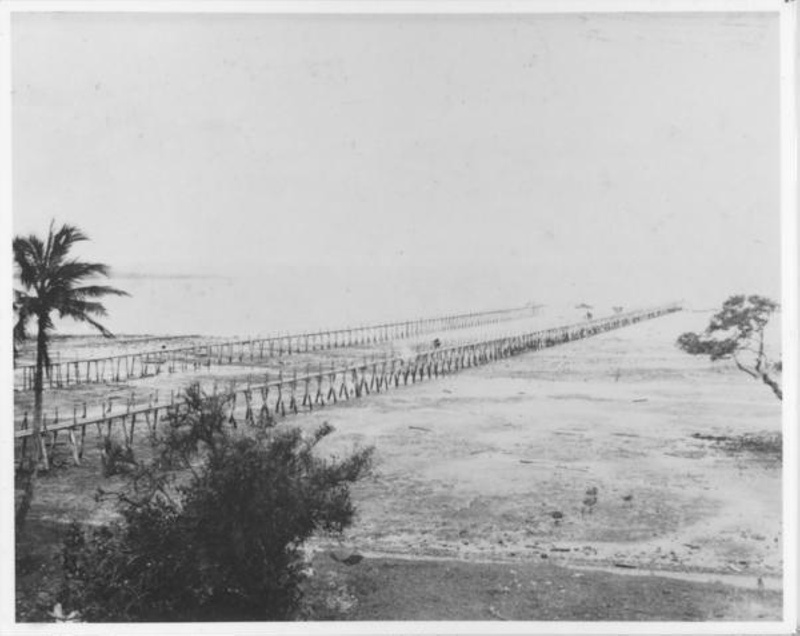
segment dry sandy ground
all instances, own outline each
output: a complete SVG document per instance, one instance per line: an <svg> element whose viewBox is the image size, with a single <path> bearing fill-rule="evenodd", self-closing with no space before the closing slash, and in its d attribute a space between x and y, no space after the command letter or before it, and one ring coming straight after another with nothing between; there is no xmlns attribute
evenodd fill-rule
<svg viewBox="0 0 800 636"><path fill-rule="evenodd" d="M727 436L780 431L780 404L767 388L734 369L683 354L673 345L680 332L704 328L709 315L682 312L596 337L545 350L286 420L287 424L312 428L327 420L337 431L323 442L322 452L342 453L356 445L374 445L377 458L372 476L354 489L359 516L342 543L367 555L525 563L555 563L577 567L608 568L619 574L657 574L728 583L755 590L760 578L766 589L781 590L781 463L775 454L729 451L714 441L692 438L692 434ZM42 481L32 514L50 518L77 513L85 520L108 518L93 501L94 489L102 483L95 466L59 470ZM584 503L588 488L597 488L596 504ZM320 538L315 548L327 550L331 542Z"/></svg>
<svg viewBox="0 0 800 636"><path fill-rule="evenodd" d="M377 459L374 477L356 490L360 516L346 542L364 552L455 557L464 559L547 558L578 565L633 566L638 570L702 573L755 588L759 576L768 588L781 588L781 467L777 457L747 452L729 453L713 442L692 438L692 434L727 436L780 430L780 404L767 389L734 369L714 366L679 352L672 343L682 331L704 327L706 316L682 313L548 350L306 416L299 421L308 428L327 420L338 429L328 445L331 452L340 452L355 444L376 446ZM586 490L597 487L597 504L585 506Z"/></svg>

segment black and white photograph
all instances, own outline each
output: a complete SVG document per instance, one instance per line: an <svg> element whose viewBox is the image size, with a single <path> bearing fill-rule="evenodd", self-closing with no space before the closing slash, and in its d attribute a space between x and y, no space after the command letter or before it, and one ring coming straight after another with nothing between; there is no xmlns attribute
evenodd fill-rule
<svg viewBox="0 0 800 636"><path fill-rule="evenodd" d="M797 619L797 294L795 1L556 3L253 2L141 3L17 2L3 8L4 112L3 289L13 301L4 321L3 604L4 633L535 633L793 633Z"/></svg>

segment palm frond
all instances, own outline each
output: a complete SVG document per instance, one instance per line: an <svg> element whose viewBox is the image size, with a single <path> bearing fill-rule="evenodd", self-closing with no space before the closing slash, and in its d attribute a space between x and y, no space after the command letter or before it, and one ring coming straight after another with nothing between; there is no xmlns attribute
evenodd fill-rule
<svg viewBox="0 0 800 636"><path fill-rule="evenodd" d="M96 329L105 337L113 337L113 333L104 326L92 318L92 316L106 316L107 312L105 308L101 303L80 300L72 298L67 302L59 304L57 310L61 318L67 317L79 322L84 322L91 325Z"/></svg>
<svg viewBox="0 0 800 636"><path fill-rule="evenodd" d="M110 273L110 269L107 265L100 263L91 263L75 260L71 260L52 268L52 278L54 283L58 282L72 285L79 282L84 279L101 276L108 277Z"/></svg>
<svg viewBox="0 0 800 636"><path fill-rule="evenodd" d="M24 303L19 303L15 301L13 305L13 309L15 316L15 321L13 329L13 334L15 345L27 339L27 323L31 316L28 305Z"/></svg>
<svg viewBox="0 0 800 636"><path fill-rule="evenodd" d="M51 220L47 237L44 250L44 254L42 260L42 265L46 267L50 264L50 257L52 250L54 235L53 230L54 224L54 220Z"/></svg>
<svg viewBox="0 0 800 636"><path fill-rule="evenodd" d="M21 292L15 291L14 306L16 317L14 328L14 346L28 336L26 328L31 318L36 319L40 333L44 338L45 347L39 347L38 356L47 369L50 364L47 342L49 333L54 327L51 315L55 312L62 318L70 318L76 321L87 323L99 331L103 336L112 337L112 333L95 319L107 315L105 307L96 300L108 295L127 296L127 292L108 285L83 285L84 280L111 275L109 267L103 263L87 262L68 257L72 248L76 243L88 240L88 236L75 226L63 224L56 230L54 220L50 225L45 241L36 236L16 237L13 242L13 252L20 285L27 291Z"/></svg>
<svg viewBox="0 0 800 636"><path fill-rule="evenodd" d="M13 338L13 357L15 361L18 356L20 347L28 338L27 327L31 314L29 310L29 304L26 302L27 298L20 292L14 289L13 311L15 318L12 332Z"/></svg>
<svg viewBox="0 0 800 636"><path fill-rule="evenodd" d="M26 320L36 315L40 303L38 297L34 295L30 295L24 292L15 289L13 292L13 311L17 317L24 317Z"/></svg>
<svg viewBox="0 0 800 636"><path fill-rule="evenodd" d="M98 298L106 295L127 296L131 296L128 292L109 286L86 286L74 288L70 291L74 297L79 299L88 298Z"/></svg>
<svg viewBox="0 0 800 636"><path fill-rule="evenodd" d="M71 225L65 224L53 235L51 223L50 235L52 238L52 243L49 258L49 265L55 265L61 262L66 256L75 243L88 240L88 236L83 233L79 228Z"/></svg>
<svg viewBox="0 0 800 636"><path fill-rule="evenodd" d="M83 315L90 315L103 316L108 315L103 303L81 300L75 298L71 298L58 303L54 308L59 314L59 318L68 317L81 322Z"/></svg>
<svg viewBox="0 0 800 636"><path fill-rule="evenodd" d="M83 313L78 315L70 316L74 319L79 322L84 322L89 324L101 333L104 337L109 338L113 338L114 334L104 326L92 318L90 316L88 313ZM105 314L105 311L102 313Z"/></svg>
<svg viewBox="0 0 800 636"><path fill-rule="evenodd" d="M39 279L44 252L44 245L38 237L32 235L26 238L18 237L14 239L12 245L14 260L19 272L20 283L28 289L34 286Z"/></svg>

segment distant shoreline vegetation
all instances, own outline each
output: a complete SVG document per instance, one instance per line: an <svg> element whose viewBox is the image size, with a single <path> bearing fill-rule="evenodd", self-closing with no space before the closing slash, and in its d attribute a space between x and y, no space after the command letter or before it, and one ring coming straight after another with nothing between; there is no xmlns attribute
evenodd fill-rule
<svg viewBox="0 0 800 636"><path fill-rule="evenodd" d="M146 340L150 339L169 340L199 338L204 338L213 339L213 336L206 336L202 334L195 334L191 333L183 334L134 333L115 333L115 342L120 343L129 340ZM90 333L78 333L62 332L53 336L54 341L60 340L77 339L97 339L98 335Z"/></svg>

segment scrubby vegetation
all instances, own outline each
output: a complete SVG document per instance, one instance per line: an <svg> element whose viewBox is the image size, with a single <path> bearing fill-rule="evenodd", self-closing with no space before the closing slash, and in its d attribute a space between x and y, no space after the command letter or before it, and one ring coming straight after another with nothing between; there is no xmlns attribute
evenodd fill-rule
<svg viewBox="0 0 800 636"><path fill-rule="evenodd" d="M226 396L204 396L196 385L186 392L186 408L172 415L156 441L154 460L136 465L124 490L104 494L118 499L123 521L110 527L86 528L74 524L63 547L64 585L59 599L67 611L78 610L86 621L285 620L295 617L307 568L302 549L304 542L317 530L338 533L352 523L355 511L348 488L370 468L371 449L357 450L345 458L322 459L314 453L316 445L334 429L326 424L309 436L297 428L279 429L263 418L244 432L226 425Z"/></svg>
<svg viewBox="0 0 800 636"><path fill-rule="evenodd" d="M777 460L782 460L782 434L778 432L763 432L757 433L729 436L719 436L697 433L691 434L692 438L712 442L724 451L732 454L749 453Z"/></svg>
<svg viewBox="0 0 800 636"><path fill-rule="evenodd" d="M765 330L773 313L779 310L779 305L766 297L755 295L735 295L728 298L723 304L722 309L712 317L707 327L702 333L686 332L677 339L677 347L692 355L708 355L712 361L729 359L733 361L738 369L755 379L761 381L771 389L776 397L782 400L782 391L779 375L782 369L780 360L773 362L769 359L765 344Z"/></svg>

